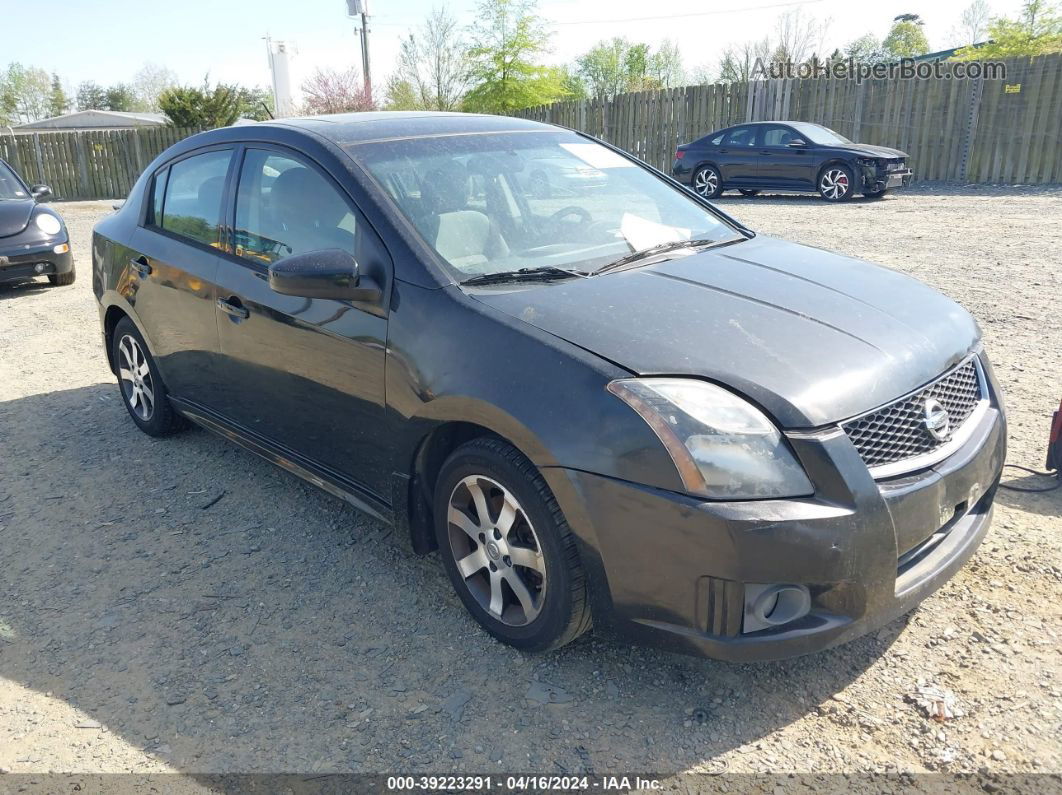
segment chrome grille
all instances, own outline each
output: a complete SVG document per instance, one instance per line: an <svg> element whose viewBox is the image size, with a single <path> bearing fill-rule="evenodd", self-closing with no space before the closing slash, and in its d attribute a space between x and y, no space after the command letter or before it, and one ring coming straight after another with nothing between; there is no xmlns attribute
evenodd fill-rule
<svg viewBox="0 0 1062 795"><path fill-rule="evenodd" d="M871 468L893 464L934 452L948 443L958 429L968 420L984 397L976 358L971 358L936 381L909 395L867 414L842 423L842 428L854 444L867 466ZM939 441L928 431L926 423L926 400L935 399L947 410L950 423L950 434Z"/></svg>

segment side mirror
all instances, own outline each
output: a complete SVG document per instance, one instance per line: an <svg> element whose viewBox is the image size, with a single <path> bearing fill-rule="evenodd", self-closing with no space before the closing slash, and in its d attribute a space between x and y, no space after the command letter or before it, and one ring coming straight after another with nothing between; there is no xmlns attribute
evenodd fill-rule
<svg viewBox="0 0 1062 795"><path fill-rule="evenodd" d="M358 263L349 252L338 249L324 249L289 256L274 263L269 268L268 281L271 289L278 294L301 297L368 302L378 301L382 295L380 287L370 278L361 274Z"/></svg>
<svg viewBox="0 0 1062 795"><path fill-rule="evenodd" d="M789 147L806 147L807 143L802 139L793 139L786 145Z"/></svg>
<svg viewBox="0 0 1062 795"><path fill-rule="evenodd" d="M38 201L46 199L52 196L52 190L47 184L35 184L30 187L31 195Z"/></svg>

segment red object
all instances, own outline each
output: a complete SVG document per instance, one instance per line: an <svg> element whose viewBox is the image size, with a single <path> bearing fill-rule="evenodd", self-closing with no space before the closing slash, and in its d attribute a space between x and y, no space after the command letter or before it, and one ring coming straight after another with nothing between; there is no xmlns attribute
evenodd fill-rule
<svg viewBox="0 0 1062 795"><path fill-rule="evenodd" d="M683 159L683 158L685 154L685 150L676 150L675 155L675 159Z"/></svg>
<svg viewBox="0 0 1062 795"><path fill-rule="evenodd" d="M1062 402L1060 403L1059 409L1054 413L1049 440L1046 469L1053 470L1062 470Z"/></svg>

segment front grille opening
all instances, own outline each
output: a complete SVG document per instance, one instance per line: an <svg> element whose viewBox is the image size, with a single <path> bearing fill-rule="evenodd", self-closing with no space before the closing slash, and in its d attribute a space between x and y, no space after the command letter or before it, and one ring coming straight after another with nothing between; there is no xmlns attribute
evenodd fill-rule
<svg viewBox="0 0 1062 795"><path fill-rule="evenodd" d="M933 452L946 444L954 434L972 415L980 402L985 398L983 383L975 357L971 358L936 381L911 394L872 412L840 424L867 466L872 468L900 462ZM951 433L941 440L933 436L926 424L926 402L935 399L947 412Z"/></svg>

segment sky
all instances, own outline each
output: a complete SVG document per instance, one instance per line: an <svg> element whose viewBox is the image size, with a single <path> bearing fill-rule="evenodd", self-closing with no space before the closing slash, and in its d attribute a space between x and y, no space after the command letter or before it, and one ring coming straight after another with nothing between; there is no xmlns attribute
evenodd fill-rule
<svg viewBox="0 0 1062 795"><path fill-rule="evenodd" d="M317 67L341 69L361 64L354 22L346 17L346 0L183 0L166 4L140 0L52 0L44 5L16 0L0 0L0 19L7 31L27 32L39 27L44 37L3 35L0 66L14 60L58 73L69 88L89 79L103 85L129 81L146 61L168 67L186 84L200 84L206 74L213 80L268 87L270 83L264 36L294 44L297 53L291 63L293 90ZM931 50L955 45L953 33L969 0L878 0L872 4L845 0L679 0L653 4L631 0L539 0L539 13L551 25L549 63L568 63L599 40L619 36L656 45L667 37L678 43L687 69L708 63L716 72L719 58L726 46L760 38L772 31L779 15L793 8L827 23L822 51L829 52L868 32L883 37L897 13L918 13L923 19ZM370 50L374 83L380 89L396 58L401 38L420 24L433 6L446 5L463 25L475 20L476 0L370 0ZM988 0L992 14L1014 16L1021 0Z"/></svg>

